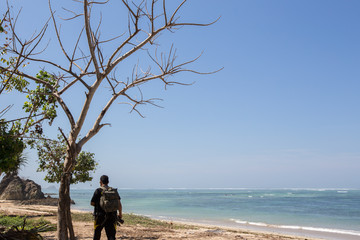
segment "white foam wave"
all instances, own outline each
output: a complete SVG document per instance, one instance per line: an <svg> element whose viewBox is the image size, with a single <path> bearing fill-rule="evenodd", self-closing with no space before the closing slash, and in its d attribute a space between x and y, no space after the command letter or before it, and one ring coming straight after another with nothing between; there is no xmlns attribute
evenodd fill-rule
<svg viewBox="0 0 360 240"><path fill-rule="evenodd" d="M282 225L283 226L278 226L279 228L288 229L303 230L321 232L332 233L341 234L352 235L356 236L360 236L360 232L348 230L336 229L321 228L309 227L294 226L290 226Z"/></svg>
<svg viewBox="0 0 360 240"><path fill-rule="evenodd" d="M229 219L232 221L239 224L246 225L263 227L276 228L283 229L300 230L329 233L341 234L357 236L360 236L360 232L351 230L335 229L324 228L310 227L302 226L282 225L275 225L259 222L251 222L242 220L234 219Z"/></svg>
<svg viewBox="0 0 360 240"><path fill-rule="evenodd" d="M234 219L230 219L230 220L235 222L239 224L244 224L256 226L266 227L270 226L268 224L260 222L251 222L240 220Z"/></svg>
<svg viewBox="0 0 360 240"><path fill-rule="evenodd" d="M348 191L343 190L339 191L341 190L337 191L337 193L348 193Z"/></svg>

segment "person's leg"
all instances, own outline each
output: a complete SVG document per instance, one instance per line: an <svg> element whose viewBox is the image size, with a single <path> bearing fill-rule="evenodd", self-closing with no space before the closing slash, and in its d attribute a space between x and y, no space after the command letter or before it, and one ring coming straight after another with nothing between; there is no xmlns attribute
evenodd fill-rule
<svg viewBox="0 0 360 240"><path fill-rule="evenodd" d="M103 228L104 224L103 225L104 221L104 217L102 216L97 216L94 221L94 235L93 240L100 240L101 236L101 232Z"/></svg>
<svg viewBox="0 0 360 240"><path fill-rule="evenodd" d="M109 217L106 222L105 227L105 229L108 240L115 240L116 232L116 220L113 216L109 216Z"/></svg>

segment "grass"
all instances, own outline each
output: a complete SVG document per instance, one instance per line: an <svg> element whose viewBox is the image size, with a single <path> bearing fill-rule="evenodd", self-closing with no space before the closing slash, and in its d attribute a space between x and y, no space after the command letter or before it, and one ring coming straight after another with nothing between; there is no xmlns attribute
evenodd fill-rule
<svg viewBox="0 0 360 240"><path fill-rule="evenodd" d="M173 229L187 229L194 228L193 226L189 226L181 224L175 224L168 222L153 219L144 216L132 214L123 214L123 220L125 221L124 225L133 226L141 226L147 228L154 228L159 227ZM52 224L48 221L42 217L38 219L27 218L22 216L10 216L0 215L0 226L6 227L8 229L12 227L16 227L21 228L24 223L24 219L26 218L25 230L36 228L46 225L46 230L48 231L56 229L56 224ZM93 215L87 212L81 213L77 212L72 214L72 220L75 222L93 222Z"/></svg>
<svg viewBox="0 0 360 240"><path fill-rule="evenodd" d="M77 213L72 212L71 217L72 215L72 221L83 222L92 222L93 220L93 216L92 214L87 212L81 213L75 212Z"/></svg>
<svg viewBox="0 0 360 240"><path fill-rule="evenodd" d="M132 214L123 214L123 220L125 221L124 225L139 225L145 227L162 227L176 229L185 229L190 228L189 226L178 224L171 224L173 223L157 220L155 220L148 217ZM93 217L91 213L72 213L72 220L74 221L87 222L91 222L93 221Z"/></svg>

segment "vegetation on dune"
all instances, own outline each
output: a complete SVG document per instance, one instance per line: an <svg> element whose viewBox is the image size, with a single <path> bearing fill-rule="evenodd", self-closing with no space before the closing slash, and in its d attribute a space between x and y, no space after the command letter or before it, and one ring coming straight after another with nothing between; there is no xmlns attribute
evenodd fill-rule
<svg viewBox="0 0 360 240"><path fill-rule="evenodd" d="M26 219L25 229L29 229L36 228L46 225L48 226L47 231L51 231L56 229L56 225L51 223L43 217L36 219L30 219L26 217L22 216L12 216L0 215L0 227L4 227L8 229L14 227L21 227ZM152 219L148 217L134 214L127 214L123 214L124 225L139 225L145 227L156 227L181 228L187 228L186 225L177 224L173 224L170 222ZM88 212L72 212L72 217L73 221L78 222L92 222L94 218L93 217L92 213Z"/></svg>
<svg viewBox="0 0 360 240"><path fill-rule="evenodd" d="M39 240L43 239L39 233L41 232L52 231L56 230L56 226L42 218L38 219L29 219L25 217L17 216L4 216L0 215L0 240L10 240L33 239L39 239Z"/></svg>
<svg viewBox="0 0 360 240"><path fill-rule="evenodd" d="M26 230L30 230L35 228L40 229L47 231L55 230L56 226L48 221L42 217L38 219L30 219L25 216L12 216L0 215L0 226L7 228L7 229L16 227L17 228L23 227Z"/></svg>
<svg viewBox="0 0 360 240"><path fill-rule="evenodd" d="M75 212L77 213L72 212L71 217L72 215L72 219L73 221L84 222L89 222L93 221L93 217L92 213L88 212L80 213L82 212Z"/></svg>
<svg viewBox="0 0 360 240"><path fill-rule="evenodd" d="M139 215L131 214L123 214L124 225L139 225L145 227L160 227L171 228L180 229L189 228L185 225L177 224L172 224L172 223L159 220L152 219L148 217ZM72 217L73 221L77 221L86 222L93 221L93 215L90 213L72 213Z"/></svg>
<svg viewBox="0 0 360 240"><path fill-rule="evenodd" d="M38 239L40 240L44 238L40 234L41 232L52 231L56 231L56 224L51 223L43 217L39 218L28 218L25 216L14 216L0 215L0 240L7 239L15 240L28 239ZM178 229L182 229L195 228L185 225L175 224L168 222L157 220L152 219L148 217L132 214L124 214L123 216L124 222L125 220L124 226L139 226L147 228L161 228ZM72 217L73 221L78 222L93 222L93 215L89 212L73 212Z"/></svg>
<svg viewBox="0 0 360 240"><path fill-rule="evenodd" d="M175 225L171 223L163 221L151 219L151 218L144 216L132 214L124 214L123 217L125 224L132 225L140 225L146 227L164 227L171 228L175 227L179 229L180 225Z"/></svg>

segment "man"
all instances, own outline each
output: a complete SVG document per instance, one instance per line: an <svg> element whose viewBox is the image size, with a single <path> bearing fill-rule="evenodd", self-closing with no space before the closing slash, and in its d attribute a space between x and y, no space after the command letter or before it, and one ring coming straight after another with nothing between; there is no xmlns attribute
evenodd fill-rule
<svg viewBox="0 0 360 240"><path fill-rule="evenodd" d="M122 220L122 206L120 201L120 197L116 190L116 198L118 202L117 211L107 212L101 207L100 201L103 194L105 190L109 189L108 182L109 184L109 179L106 175L100 176L100 186L102 187L96 189L91 200L91 205L94 206L94 214L95 218L94 225L94 235L93 240L100 240L101 236L101 232L104 227L108 240L115 240L116 230L116 216L118 210L118 218Z"/></svg>

